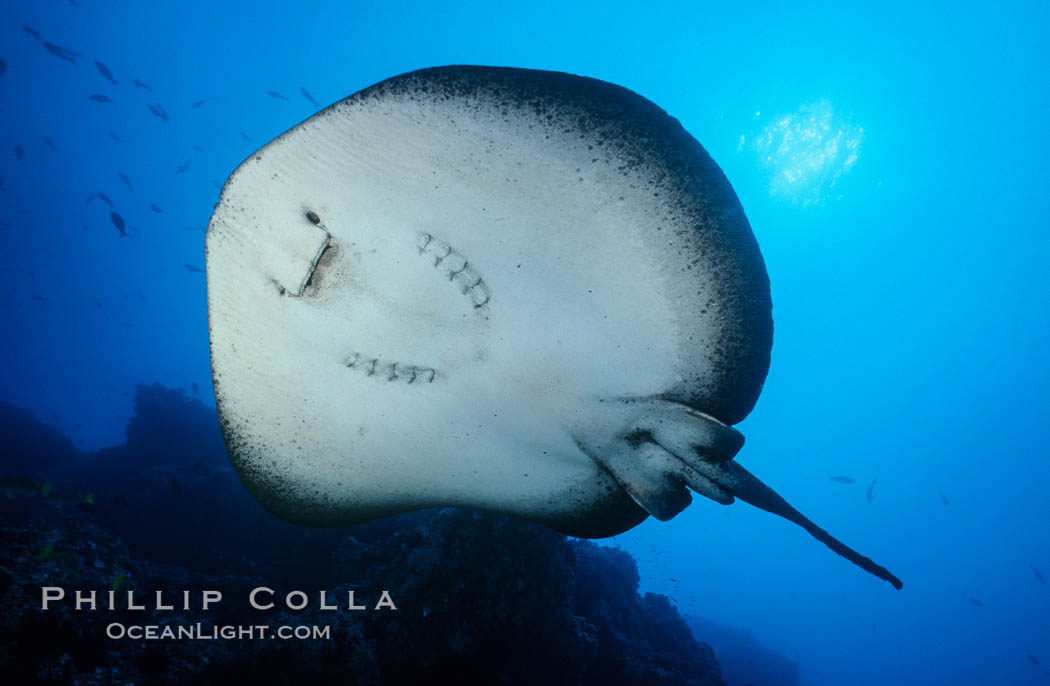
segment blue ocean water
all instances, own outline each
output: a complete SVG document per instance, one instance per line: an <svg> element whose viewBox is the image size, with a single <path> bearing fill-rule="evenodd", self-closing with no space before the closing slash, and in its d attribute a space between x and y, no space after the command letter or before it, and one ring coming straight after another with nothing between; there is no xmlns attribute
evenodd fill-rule
<svg viewBox="0 0 1050 686"><path fill-rule="evenodd" d="M491 3L72 2L51 0L0 9L0 178L0 252L3 365L0 398L31 409L89 450L121 442L135 383L158 381L211 401L204 277L186 266L204 268L204 229L225 177L253 150L316 111L301 87L323 106L396 73L443 64L492 64L574 72L624 85L655 102L681 121L725 170L748 215L770 271L776 328L771 371L757 408L740 427L748 442L738 459L825 528L892 569L906 584L901 593L859 571L786 522L742 505L725 508L701 498L670 523L650 521L615 539L639 558L644 588L669 594L683 610L750 630L763 642L799 662L803 684L1045 684L1050 666L1050 590L1035 574L1050 577L1050 364L1050 267L1047 112L1050 71L1043 40L1050 9L1045 3L740 4L718 3L537 3L501 6ZM127 238L117 232L100 190L126 223ZM44 41L79 54L72 63L45 49ZM106 81L94 61L107 65L118 85Z"/></svg>

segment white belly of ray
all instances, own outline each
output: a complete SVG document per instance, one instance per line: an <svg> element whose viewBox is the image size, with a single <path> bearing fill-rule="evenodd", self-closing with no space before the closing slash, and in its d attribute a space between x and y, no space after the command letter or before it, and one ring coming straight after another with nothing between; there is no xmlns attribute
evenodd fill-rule
<svg viewBox="0 0 1050 686"><path fill-rule="evenodd" d="M486 136L487 121L450 104L447 111L401 112L364 107L342 108L299 126L246 162L229 181L207 236L213 355L223 360L215 383L240 389L223 409L241 425L252 427L252 471L260 471L288 497L326 504L336 512L369 515L435 505L465 505L517 511L540 516L579 506L569 494L614 483L575 443L565 427L585 422L597 399L655 394L672 384L673 336L653 335L676 327L654 257L636 237L653 219L648 191L595 178L582 151L567 155L570 139L538 139L533 132L501 130L498 143ZM331 243L311 286L302 287L326 238Z"/></svg>
<svg viewBox="0 0 1050 686"><path fill-rule="evenodd" d="M688 488L726 505L738 498L797 523L836 552L900 589L902 583L892 573L833 538L733 460L744 439L731 425L750 413L766 377L772 340L771 301L764 263L739 202L721 171L680 125L644 98L610 84L563 74L482 67L446 67L405 74L362 91L290 130L245 161L227 182L207 234L209 328L217 405L228 452L241 478L264 507L287 520L316 524L348 524L428 506L474 506L525 516L578 536L618 534L650 515L668 520L690 503Z"/></svg>

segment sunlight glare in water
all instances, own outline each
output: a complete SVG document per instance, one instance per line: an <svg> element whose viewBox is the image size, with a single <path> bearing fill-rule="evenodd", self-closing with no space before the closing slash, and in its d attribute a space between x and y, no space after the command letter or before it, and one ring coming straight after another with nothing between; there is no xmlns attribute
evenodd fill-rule
<svg viewBox="0 0 1050 686"><path fill-rule="evenodd" d="M857 161L864 131L841 117L836 117L830 102L823 99L816 102L802 105L793 113L778 116L769 121L748 144L747 136L741 135L738 148L742 151L746 147L754 150L770 176L770 195L804 206L824 203L841 176L849 171ZM755 112L756 118L761 118L761 112Z"/></svg>

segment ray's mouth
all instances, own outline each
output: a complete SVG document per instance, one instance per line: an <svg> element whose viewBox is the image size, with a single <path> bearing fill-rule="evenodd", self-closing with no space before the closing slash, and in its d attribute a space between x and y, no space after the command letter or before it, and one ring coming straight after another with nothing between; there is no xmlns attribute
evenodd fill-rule
<svg viewBox="0 0 1050 686"><path fill-rule="evenodd" d="M286 243L275 248L283 251L280 261L271 266L274 273L270 280L279 295L297 298L306 295L315 295L324 266L331 264L338 252L338 247L333 243L331 235L322 223L319 216L313 210L306 210L303 215L315 229L302 225L291 227L285 239Z"/></svg>
<svg viewBox="0 0 1050 686"><path fill-rule="evenodd" d="M490 290L481 273L459 252L448 243L426 232L419 232L415 245L417 253L448 280L456 286L475 312L487 318L489 314ZM305 262L305 272L300 278L291 280L298 285L291 289L276 277L271 280L279 295L294 298L318 296L340 252L339 244L328 230L318 213L312 209L305 209L302 215L310 224L320 230L323 234L311 234L294 246L299 253L313 251L313 256ZM342 364L346 368L374 379L409 384L429 384L442 374L432 365L392 360L380 354L351 350L343 357Z"/></svg>

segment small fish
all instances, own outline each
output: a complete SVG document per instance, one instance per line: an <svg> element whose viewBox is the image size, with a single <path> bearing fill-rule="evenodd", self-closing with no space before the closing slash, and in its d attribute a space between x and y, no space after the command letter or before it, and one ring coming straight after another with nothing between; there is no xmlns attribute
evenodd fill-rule
<svg viewBox="0 0 1050 686"><path fill-rule="evenodd" d="M100 300L95 299L94 302L95 306L99 309L103 309L104 305L103 304Z"/></svg>
<svg viewBox="0 0 1050 686"><path fill-rule="evenodd" d="M146 90L152 93L152 88L147 84L143 82L136 78L132 80L133 85L137 88Z"/></svg>
<svg viewBox="0 0 1050 686"><path fill-rule="evenodd" d="M950 502L943 492L938 491L939 494L941 499L944 506L949 506Z"/></svg>
<svg viewBox="0 0 1050 686"><path fill-rule="evenodd" d="M187 159L184 163L177 168L176 175L184 173L187 169L191 163L192 159Z"/></svg>
<svg viewBox="0 0 1050 686"><path fill-rule="evenodd" d="M242 131L241 130L240 135L244 140L245 140L250 143L254 143L253 139L248 136L247 134Z"/></svg>
<svg viewBox="0 0 1050 686"><path fill-rule="evenodd" d="M1030 566L1037 581L1040 583L1045 585L1045 580L1043 576L1040 571L1034 564L1030 563Z"/></svg>
<svg viewBox="0 0 1050 686"><path fill-rule="evenodd" d="M191 108L199 108L205 104L213 98L210 96L197 101L191 105Z"/></svg>
<svg viewBox="0 0 1050 686"><path fill-rule="evenodd" d="M866 498L868 503L872 502L874 498L874 488L877 481L877 477L873 479L873 480L869 486L866 493Z"/></svg>
<svg viewBox="0 0 1050 686"><path fill-rule="evenodd" d="M270 97L288 102L289 100L287 97L280 93L272 90L267 90L266 92Z"/></svg>
<svg viewBox="0 0 1050 686"><path fill-rule="evenodd" d="M5 61L1 58L0 59L0 76L1 76L6 72L7 66Z"/></svg>
<svg viewBox="0 0 1050 686"><path fill-rule="evenodd" d="M55 550L53 544L49 543L40 553L36 555L36 560L46 562L59 561L68 557L72 554L67 551L59 551Z"/></svg>
<svg viewBox="0 0 1050 686"><path fill-rule="evenodd" d="M196 473L199 473L201 468L202 463L202 459L199 459L195 461L195 462L192 466L192 471Z"/></svg>
<svg viewBox="0 0 1050 686"><path fill-rule="evenodd" d="M33 479L22 477L0 477L0 491L6 494L8 498L12 498L16 495L29 497L41 495L41 484Z"/></svg>
<svg viewBox="0 0 1050 686"><path fill-rule="evenodd" d="M87 203L91 203L94 198L99 198L109 206L113 209L114 204L111 200L105 193L101 191L97 191L97 192L87 197Z"/></svg>
<svg viewBox="0 0 1050 686"><path fill-rule="evenodd" d="M52 491L46 498L49 504L58 505L65 505L82 506L80 505L94 506L94 499L92 494L83 494L72 492L66 492Z"/></svg>
<svg viewBox="0 0 1050 686"><path fill-rule="evenodd" d="M46 136L42 137L46 145L52 149L57 151L57 147L53 140Z"/></svg>
<svg viewBox="0 0 1050 686"><path fill-rule="evenodd" d="M845 484L854 484L856 480L851 477L842 475L828 476L833 481Z"/></svg>
<svg viewBox="0 0 1050 686"><path fill-rule="evenodd" d="M111 221L119 232L121 239L127 235L125 229L125 223L123 219L120 215L115 212L111 212L110 215Z"/></svg>
<svg viewBox="0 0 1050 686"><path fill-rule="evenodd" d="M42 44L47 51L59 58L69 62L71 64L76 64L75 60L80 55L60 46L46 41L42 41Z"/></svg>
<svg viewBox="0 0 1050 686"><path fill-rule="evenodd" d="M183 488L185 485L185 481L174 475L171 475L169 481L172 488L179 489Z"/></svg>
<svg viewBox="0 0 1050 686"><path fill-rule="evenodd" d="M1033 655L1031 653L1027 653L1027 657L1030 662L1031 663L1035 665L1039 665L1040 661Z"/></svg>
<svg viewBox="0 0 1050 686"><path fill-rule="evenodd" d="M190 273L203 273L203 269L199 267L186 263L188 264L184 264L185 269Z"/></svg>
<svg viewBox="0 0 1050 686"><path fill-rule="evenodd" d="M985 607L982 601L972 597L968 598L968 599L971 604L977 607L983 608Z"/></svg>
<svg viewBox="0 0 1050 686"><path fill-rule="evenodd" d="M198 145L194 145L193 148L196 152L203 153L207 152L206 151L202 146Z"/></svg>
<svg viewBox="0 0 1050 686"><path fill-rule="evenodd" d="M164 213L164 210L159 207L155 204L151 203L150 207L153 212L156 213L160 214Z"/></svg>
<svg viewBox="0 0 1050 686"><path fill-rule="evenodd" d="M169 116L161 105L148 105L150 111L164 122L167 123L169 119Z"/></svg>
<svg viewBox="0 0 1050 686"><path fill-rule="evenodd" d="M15 158L20 161L25 158L25 152L24 148L20 145L15 145L14 150Z"/></svg>
<svg viewBox="0 0 1050 686"><path fill-rule="evenodd" d="M320 106L313 97L310 93L305 87L300 87L300 90L305 99L306 99L312 104L317 107L321 107Z"/></svg>
<svg viewBox="0 0 1050 686"><path fill-rule="evenodd" d="M100 74L106 79L111 82L115 87L119 83L116 81L108 67L100 61L95 60L95 65Z"/></svg>
<svg viewBox="0 0 1050 686"><path fill-rule="evenodd" d="M23 25L23 31L35 39L40 40L40 35L38 31L27 25Z"/></svg>
<svg viewBox="0 0 1050 686"><path fill-rule="evenodd" d="M82 225L81 228L82 231L87 231L89 227L86 225Z"/></svg>
<svg viewBox="0 0 1050 686"><path fill-rule="evenodd" d="M96 102L103 103L113 103L114 101L106 95L102 94L92 94L87 97L92 100Z"/></svg>
<svg viewBox="0 0 1050 686"><path fill-rule="evenodd" d="M112 140L119 143L123 143L123 139L114 131L111 131L109 135Z"/></svg>
<svg viewBox="0 0 1050 686"><path fill-rule="evenodd" d="M197 227L189 226L185 226L181 229L186 232L193 231L197 230Z"/></svg>
<svg viewBox="0 0 1050 686"><path fill-rule="evenodd" d="M118 174L121 181L125 184L129 191L133 191L132 183L127 175L120 171Z"/></svg>
<svg viewBox="0 0 1050 686"><path fill-rule="evenodd" d="M34 294L31 297L32 300L37 302L44 303L46 302L46 299L42 296Z"/></svg>
<svg viewBox="0 0 1050 686"><path fill-rule="evenodd" d="M196 395L199 393L199 388L197 383L195 382L191 382L191 386L193 394Z"/></svg>
<svg viewBox="0 0 1050 686"><path fill-rule="evenodd" d="M126 573L122 570L115 575L114 580L111 586L111 590L115 592L120 590L126 583Z"/></svg>

